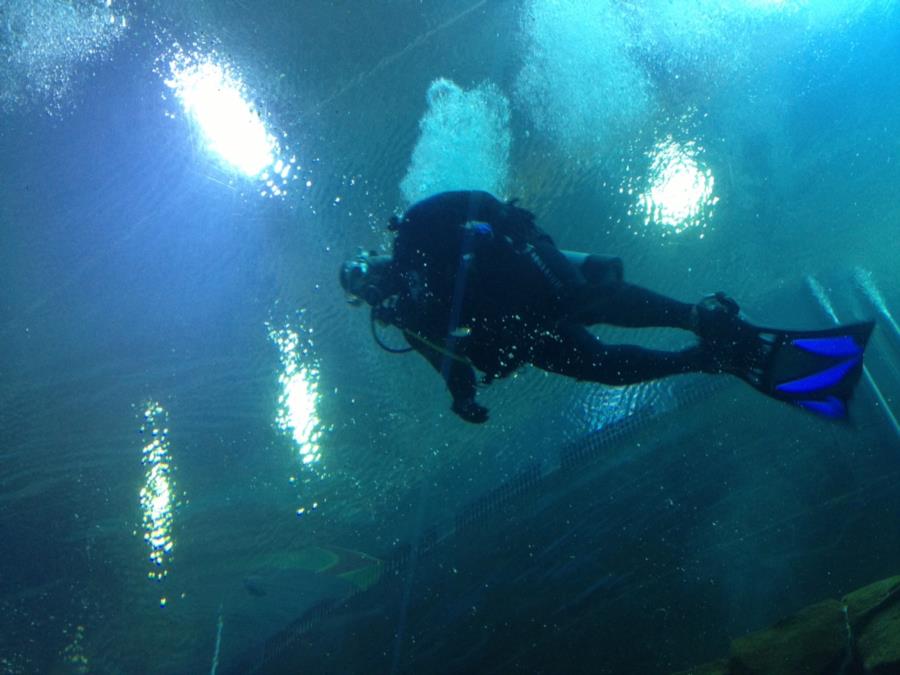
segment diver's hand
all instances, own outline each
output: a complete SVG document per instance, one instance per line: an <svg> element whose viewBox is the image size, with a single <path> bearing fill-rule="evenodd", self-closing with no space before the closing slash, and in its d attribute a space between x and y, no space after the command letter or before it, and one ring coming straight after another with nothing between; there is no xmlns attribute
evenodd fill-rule
<svg viewBox="0 0 900 675"><path fill-rule="evenodd" d="M730 338L740 323L740 309L738 303L721 291L706 296L691 309L689 328L703 340L712 343Z"/></svg>
<svg viewBox="0 0 900 675"><path fill-rule="evenodd" d="M475 402L474 398L469 398L465 399L454 399L451 410L464 420L471 423L480 424L486 422L488 418L488 409Z"/></svg>

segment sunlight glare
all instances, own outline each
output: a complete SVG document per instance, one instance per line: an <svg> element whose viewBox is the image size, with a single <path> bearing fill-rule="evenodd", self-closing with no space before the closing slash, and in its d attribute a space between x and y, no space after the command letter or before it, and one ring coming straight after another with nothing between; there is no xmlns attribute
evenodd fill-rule
<svg viewBox="0 0 900 675"><path fill-rule="evenodd" d="M255 177L274 164L278 146L276 139L269 132L254 105L246 98L246 87L233 73L231 69L208 59L200 60L182 55L170 61L171 76L165 82L175 93L187 113L199 128L209 148L227 163L250 177Z"/></svg>
<svg viewBox="0 0 900 675"><path fill-rule="evenodd" d="M168 574L164 566L174 547L172 532L175 496L174 486L171 475L173 471L170 455L170 446L168 436L168 414L158 402L150 402L145 405L140 433L148 437L142 451L142 463L145 469L145 482L140 491L140 499L143 517L144 538L150 549L149 557L155 568L147 574L150 579L160 581Z"/></svg>
<svg viewBox="0 0 900 675"><path fill-rule="evenodd" d="M713 172L698 161L699 149L694 142L679 143L670 136L656 145L650 153L651 163L648 187L638 198L639 207L644 213L645 225L655 224L664 227L664 233L680 233L690 228L705 227L712 207L719 201L713 194L714 182Z"/></svg>
<svg viewBox="0 0 900 675"><path fill-rule="evenodd" d="M278 408L276 416L276 425L280 431L291 436L299 451L301 460L304 465L320 462L321 454L319 442L322 435L322 427L317 412L319 395L318 390L318 368L315 362L306 363L308 354L307 346L301 347L299 333L288 326L278 329L268 326L269 337L279 349L282 370L279 375L279 382L282 390L278 400Z"/></svg>

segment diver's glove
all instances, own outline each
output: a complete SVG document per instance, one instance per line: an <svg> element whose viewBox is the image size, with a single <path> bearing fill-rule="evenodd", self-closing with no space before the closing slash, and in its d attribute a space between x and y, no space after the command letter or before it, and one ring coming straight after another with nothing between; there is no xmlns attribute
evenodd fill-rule
<svg viewBox="0 0 900 675"><path fill-rule="evenodd" d="M462 399L454 399L451 410L464 420L471 423L480 424L486 422L488 418L488 409L475 402L474 397Z"/></svg>
<svg viewBox="0 0 900 675"><path fill-rule="evenodd" d="M741 353L745 340L745 329L747 325L740 317L740 310L737 302L722 292L718 292L704 298L692 308L690 329L700 337L700 343L697 349L701 364L699 369L704 372L716 373L733 372L743 357Z"/></svg>
<svg viewBox="0 0 900 675"><path fill-rule="evenodd" d="M729 339L740 322L739 316L740 312L739 305L722 291L706 296L692 308L690 320L690 329L700 337L702 341L713 343Z"/></svg>

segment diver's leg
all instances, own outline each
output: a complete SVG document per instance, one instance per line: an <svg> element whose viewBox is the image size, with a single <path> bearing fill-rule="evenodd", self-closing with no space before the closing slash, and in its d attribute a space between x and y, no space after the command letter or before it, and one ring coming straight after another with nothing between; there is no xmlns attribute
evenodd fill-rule
<svg viewBox="0 0 900 675"><path fill-rule="evenodd" d="M588 325L603 323L626 327L669 327L690 330L694 330L693 305L681 302L627 282L618 282L599 286L591 284L584 286L570 299L569 318L576 322Z"/></svg>
<svg viewBox="0 0 900 675"><path fill-rule="evenodd" d="M579 379L613 385L624 385L683 373L709 371L709 357L699 346L675 352L657 351L631 345L606 345L594 336L582 325L566 322L560 326L555 335L545 337L533 347L530 356L531 363L541 369Z"/></svg>

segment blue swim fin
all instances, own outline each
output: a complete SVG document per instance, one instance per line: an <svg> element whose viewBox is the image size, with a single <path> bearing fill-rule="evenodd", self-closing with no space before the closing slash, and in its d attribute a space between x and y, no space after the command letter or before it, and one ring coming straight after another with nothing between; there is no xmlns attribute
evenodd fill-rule
<svg viewBox="0 0 900 675"><path fill-rule="evenodd" d="M874 326L872 321L813 331L794 331L760 327L736 318L733 334L727 339L719 341L720 346L725 344L729 353L722 358L723 370L743 379L765 395L790 403L817 414L834 419L842 419L847 417L847 404L862 373L864 352Z"/></svg>

